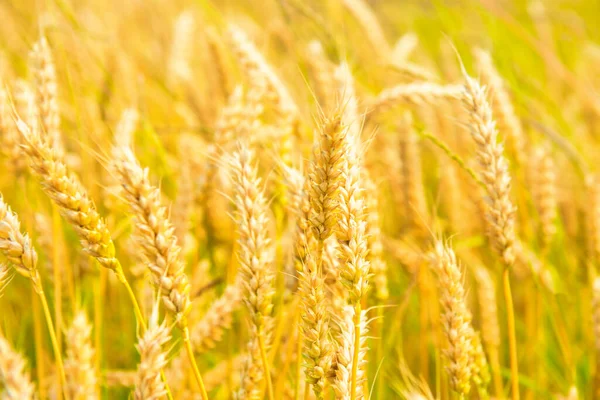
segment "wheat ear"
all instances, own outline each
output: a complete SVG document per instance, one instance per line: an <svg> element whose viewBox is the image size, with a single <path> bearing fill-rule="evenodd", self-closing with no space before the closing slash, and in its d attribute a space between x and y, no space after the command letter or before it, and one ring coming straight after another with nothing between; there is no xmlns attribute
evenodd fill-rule
<svg viewBox="0 0 600 400"><path fill-rule="evenodd" d="M67 346L66 348L65 371L67 378L67 385L65 389L68 398L75 400L90 400L98 398L97 391L97 379L94 367L94 362L95 352L92 346L91 339L92 328L83 310L76 313L71 325L66 332L65 338Z"/></svg>
<svg viewBox="0 0 600 400"><path fill-rule="evenodd" d="M273 304L274 289L273 251L268 234L269 222L267 216L268 208L261 181L258 175L255 163L254 153L247 146L241 145L229 159L229 164L234 185L234 197L236 221L238 225L238 236L240 272L245 287L244 298L250 311L253 324L253 336L251 340L250 354L253 364L257 361L262 362L262 377L258 376L244 382L243 390L253 392L254 388L247 386L259 383L264 379L267 385L268 397L272 400L274 396L266 350L270 343L270 333ZM261 356L256 358L257 353Z"/></svg>
<svg viewBox="0 0 600 400"><path fill-rule="evenodd" d="M3 386L3 390L0 390L0 398L8 400L34 400L35 388L31 381L30 375L26 368L26 362L24 358L12 348L6 339L0 335L0 386Z"/></svg>
<svg viewBox="0 0 600 400"><path fill-rule="evenodd" d="M54 326L40 276L37 264L37 253L34 248L29 237L21 233L20 228L20 222L17 216L4 201L3 197L0 194L0 250L6 257L18 273L31 280L33 286L41 301L55 356L60 379L60 383L64 388L66 380L62 358Z"/></svg>

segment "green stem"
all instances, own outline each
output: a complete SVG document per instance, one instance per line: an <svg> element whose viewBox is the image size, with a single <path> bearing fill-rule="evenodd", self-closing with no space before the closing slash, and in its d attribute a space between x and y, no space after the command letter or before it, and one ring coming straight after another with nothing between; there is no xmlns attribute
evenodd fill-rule
<svg viewBox="0 0 600 400"><path fill-rule="evenodd" d="M47 323L51 341L55 356L58 371L60 376L60 381L63 387L59 387L59 393L62 393L62 388L66 388L66 377L63 364L61 353L59 349L58 342L56 337L54 325L52 321L50 310L43 290L40 287L39 295L42 305L45 318ZM59 398L63 396L59 396Z"/></svg>
<svg viewBox="0 0 600 400"><path fill-rule="evenodd" d="M189 328L186 325L183 329L183 338L187 354L195 376L197 382L200 388L201 394L203 400L208 400L208 396L200 373L197 365L195 359L193 351L190 340Z"/></svg>

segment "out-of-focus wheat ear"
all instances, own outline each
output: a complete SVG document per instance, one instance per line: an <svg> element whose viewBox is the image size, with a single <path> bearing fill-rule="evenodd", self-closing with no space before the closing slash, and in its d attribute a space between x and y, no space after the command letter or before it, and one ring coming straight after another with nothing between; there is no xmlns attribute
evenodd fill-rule
<svg viewBox="0 0 600 400"><path fill-rule="evenodd" d="M232 46L233 51L249 84L249 96L257 98L258 103L267 104L272 104L275 110L283 116L288 115L296 115L298 112L296 105L283 82L279 78L271 66L242 29L233 24L229 24L228 29L228 38Z"/></svg>
<svg viewBox="0 0 600 400"><path fill-rule="evenodd" d="M253 151L245 145L240 144L238 148L230 157L228 162L234 187L235 218L238 228L238 255L240 276L244 283L245 288L243 297L250 311L253 324L253 334L251 340L251 363L247 369L252 382L257 378L259 383L266 379L268 396L270 400L274 397L266 351L270 344L271 337L270 332L272 321L273 299L275 292L273 262L273 249L269 235L268 207L262 183L258 175L255 158ZM263 373L259 376L255 376L256 365L252 364L257 361L261 364ZM261 357L256 359L256 350Z"/></svg>
<svg viewBox="0 0 600 400"><path fill-rule="evenodd" d="M244 283L238 279L232 284L228 285L222 295L217 300L213 302L200 320L190 328L191 341L194 346L194 351L201 354L207 350L214 348L222 339L225 331L231 327L233 316L233 312L238 309L242 302L242 297L244 289Z"/></svg>
<svg viewBox="0 0 600 400"><path fill-rule="evenodd" d="M33 400L35 395L35 388L31 380L27 367L25 359L20 354L15 351L4 337L0 334L0 383L3 389L0 389L0 398L8 400Z"/></svg>
<svg viewBox="0 0 600 400"><path fill-rule="evenodd" d="M192 173L192 168L191 161L185 155L181 155L181 158L179 167L177 195L172 208L171 213L176 235L180 243L182 248L186 249L186 242L187 236L190 230L190 224L193 213L194 203L194 183Z"/></svg>
<svg viewBox="0 0 600 400"><path fill-rule="evenodd" d="M471 357L472 375L472 379L478 389L481 396L488 397L487 389L491 380L490 370L485 353L482 347L480 333L473 330L471 333L472 335L472 352Z"/></svg>
<svg viewBox="0 0 600 400"><path fill-rule="evenodd" d="M195 33L196 33L196 22L191 11L187 10L182 12L178 15L173 27L173 33L171 43L171 48L167 63L167 80L171 86L176 87L182 84L190 82L193 76L191 64L191 60Z"/></svg>
<svg viewBox="0 0 600 400"><path fill-rule="evenodd" d="M538 147L534 155L532 166L532 178L531 182L533 199L540 219L541 234L540 235L543 249L547 250L557 230L556 226L557 208L556 183L556 171L554 162L547 149L543 147Z"/></svg>
<svg viewBox="0 0 600 400"><path fill-rule="evenodd" d="M121 114L121 116L115 128L113 140L116 147L133 147L134 135L137 129L140 118L140 115L136 108L126 108Z"/></svg>
<svg viewBox="0 0 600 400"><path fill-rule="evenodd" d="M167 389L161 378L161 370L167 366L168 360L168 351L164 347L171 339L170 331L165 322L159 325L157 316L154 316L150 321L148 328L144 334L139 339L136 347L140 354L140 361L137 371L137 376L133 396L136 400L153 399L162 399L166 397L167 393Z"/></svg>
<svg viewBox="0 0 600 400"><path fill-rule="evenodd" d="M0 78L0 137L3 143L0 147L0 151L6 158L9 170L17 176L20 176L26 169L26 162L21 153L20 146L21 138L14 121L12 115L8 90L4 87L4 83Z"/></svg>
<svg viewBox="0 0 600 400"><path fill-rule="evenodd" d="M462 396L468 396L471 389L472 368L471 359L473 348L473 329L471 325L471 315L467 308L465 290L463 286L463 275L452 249L439 240L435 245L432 258L433 266L438 275L439 282L440 300L442 311L441 319L447 342L447 347L444 352L446 359L446 366L452 390Z"/></svg>
<svg viewBox="0 0 600 400"><path fill-rule="evenodd" d="M303 355L305 362L305 369L306 381L312 385L316 398L324 399L324 388L331 371L333 352L333 347L329 335L329 317L326 305L324 288L325 282L317 267L315 256L309 255L305 260L304 268L299 274L299 294L303 311L301 324L304 341Z"/></svg>
<svg viewBox="0 0 600 400"><path fill-rule="evenodd" d="M0 262L0 297L2 296L5 289L11 279L10 270L9 265L3 262Z"/></svg>
<svg viewBox="0 0 600 400"><path fill-rule="evenodd" d="M388 88L379 93L371 102L368 108L371 112L368 116L372 117L377 114L388 110L398 105L405 104L418 106L433 105L442 100L456 100L460 98L462 89L462 85L444 85L428 82L417 82L419 83L403 84Z"/></svg>
<svg viewBox="0 0 600 400"><path fill-rule="evenodd" d="M502 144L498 142L498 134L490 105L487 99L485 88L476 80L467 75L462 98L463 105L469 115L469 126L471 135L477 146L477 155L480 166L480 175L487 188L488 202L487 217L490 237L494 246L505 266L509 267L514 264L515 256L513 245L516 239L515 228L515 207L510 197L511 179L508 168L508 162L505 157Z"/></svg>
<svg viewBox="0 0 600 400"><path fill-rule="evenodd" d="M380 226L378 190L377 186L365 171L363 174L364 195L365 199L366 229L368 252L367 258L370 264L370 270L373 276L374 294L379 303L384 304L388 300L389 296L387 273L387 264L384 258L383 251L383 245L381 241L382 232Z"/></svg>
<svg viewBox="0 0 600 400"><path fill-rule="evenodd" d="M161 204L160 190L149 182L149 170L141 167L138 161L130 148L122 148L114 147L113 152L113 169L116 173L122 188L122 193L129 205L136 220L135 231L136 239L141 246L144 258L151 273L153 283L160 292L163 302L168 311L172 314L182 329L187 326L187 315L191 307L189 280L184 270L185 265L182 259L181 251L174 233L174 229L169 221L167 208Z"/></svg>
<svg viewBox="0 0 600 400"><path fill-rule="evenodd" d="M41 124L41 129L47 137L50 144L58 153L64 153L63 143L60 130L60 111L58 99L58 83L56 70L51 50L47 38L43 36L34 44L30 54L31 66L31 70L35 86L35 100L38 110L39 120Z"/></svg>
<svg viewBox="0 0 600 400"><path fill-rule="evenodd" d="M493 281L488 271L484 267L479 267L474 270L477 283L477 298L479 303L481 324L481 335L489 357L495 391L497 396L503 392L503 387L499 361L500 347L500 330L498 316L496 293L496 289Z"/></svg>
<svg viewBox="0 0 600 400"><path fill-rule="evenodd" d="M306 60L308 64L311 77L314 83L310 88L314 91L320 106L325 113L333 111L337 105L337 91L335 86L336 82L335 75L335 64L328 59L321 43L317 40L311 40L306 47Z"/></svg>
<svg viewBox="0 0 600 400"><path fill-rule="evenodd" d="M495 67L490 53L481 49L476 49L474 52L480 72L480 78L482 83L488 88L492 109L498 125L498 130L507 137L507 142L511 145L515 155L515 159L521 166L525 159L525 136L522 129L520 121L514 109L503 79L498 72Z"/></svg>
<svg viewBox="0 0 600 400"><path fill-rule="evenodd" d="M420 231L427 230L424 225L428 218L427 206L426 204L422 173L421 152L416 136L413 125L412 115L408 112L403 114L398 127L399 133L399 148L401 168L400 175L400 183L406 221L410 228Z"/></svg>
<svg viewBox="0 0 600 400"><path fill-rule="evenodd" d="M40 130L41 130L39 109L36 102L36 93L31 83L23 79L17 79L14 84L14 104L18 114L30 128L33 131L41 135Z"/></svg>
<svg viewBox="0 0 600 400"><path fill-rule="evenodd" d="M600 260L600 186L597 175L588 175L585 179L585 187L586 191L587 205L585 208L586 216L585 220L586 238L586 248L588 267L588 275L593 276L599 260Z"/></svg>
<svg viewBox="0 0 600 400"><path fill-rule="evenodd" d="M392 51L389 44L385 37L385 35L377 17L369 5L365 0L343 0L343 4L356 20L358 22L371 45L371 49L378 55L379 60L386 62Z"/></svg>
<svg viewBox="0 0 600 400"><path fill-rule="evenodd" d="M219 83L223 97L225 99L229 97L233 89L233 80L228 65L225 47L223 39L212 27L206 27L204 31L206 35L206 39L211 58L216 76L215 81Z"/></svg>
<svg viewBox="0 0 600 400"><path fill-rule="evenodd" d="M91 338L92 328L83 310L76 313L71 325L67 330L65 335L66 347L65 370L67 378L67 385L65 392L68 398L75 400L89 400L98 398L96 372L94 366L95 351L92 346L92 342Z"/></svg>

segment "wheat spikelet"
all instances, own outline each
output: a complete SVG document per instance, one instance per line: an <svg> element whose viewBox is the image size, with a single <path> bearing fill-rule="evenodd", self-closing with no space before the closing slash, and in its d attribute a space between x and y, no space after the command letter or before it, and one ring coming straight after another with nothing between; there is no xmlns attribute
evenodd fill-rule
<svg viewBox="0 0 600 400"><path fill-rule="evenodd" d="M302 305L302 322L301 326L304 339L304 345L303 354L305 362L305 369L306 381L313 385L314 392L317 399L324 399L324 387L331 368L333 352L333 347L329 339L329 320L325 301L324 280L318 268L314 257L308 256L305 260L304 268L298 273L300 281L299 293Z"/></svg>
<svg viewBox="0 0 600 400"><path fill-rule="evenodd" d="M0 250L6 257L18 273L30 279L35 289L39 294L43 293L41 279L37 265L38 256L32 245L31 240L27 235L23 235L20 230L20 223L17 216L4 201L3 197L0 194Z"/></svg>
<svg viewBox="0 0 600 400"><path fill-rule="evenodd" d="M440 288L440 302L442 306L442 322L448 345L444 353L447 359L446 369L448 373L452 389L461 395L467 396L471 388L470 382L472 375L471 357L473 349L472 339L473 335L473 330L470 323L471 317L467 307L462 273L453 251L446 245L438 241L435 246L433 256L434 268L439 276Z"/></svg>
<svg viewBox="0 0 600 400"><path fill-rule="evenodd" d="M488 87L493 110L498 126L498 130L506 136L513 146L517 162L522 163L525 157L524 140L525 140L521 125L506 89L502 78L496 69L489 53L478 48L475 52L475 57L478 63L481 73L481 81Z"/></svg>
<svg viewBox="0 0 600 400"><path fill-rule="evenodd" d="M181 249L178 245L173 228L168 218L167 209L161 204L160 191L149 182L149 169L143 169L130 148L114 148L113 167L121 184L124 197L127 201L136 219L136 238L142 249L144 257L153 279L153 283L159 290L164 304L168 311L173 314L180 327L185 327L187 323L186 316L191 306L189 295L190 287L188 278L184 270L185 266L181 256Z"/></svg>
<svg viewBox="0 0 600 400"><path fill-rule="evenodd" d="M342 169L346 155L348 128L343 125L339 113L335 113L332 117L324 120L319 129L318 143L315 148L308 178L310 183L309 198L311 209L310 221L315 238L319 241L323 241L332 234L337 222L336 215L339 200L338 196L341 180Z"/></svg>
<svg viewBox="0 0 600 400"><path fill-rule="evenodd" d="M489 227L489 233L493 244L505 265L512 266L515 260L515 254L513 246L516 237L514 223L515 208L510 198L510 191L511 179L508 169L508 163L503 154L503 146L498 143L498 135L490 106L486 98L485 89L473 78L466 76L466 81L462 98L463 105L469 114L469 127L473 138L478 148L477 155L480 165L482 179L486 186L489 199L487 210L487 219Z"/></svg>
<svg viewBox="0 0 600 400"><path fill-rule="evenodd" d="M233 313L239 306L242 300L243 286L241 282L238 281L228 286L223 293L220 298L213 302L200 321L190 328L191 341L196 352L201 353L209 349L214 348L217 343L221 341L225 330L230 328L232 323Z"/></svg>
<svg viewBox="0 0 600 400"><path fill-rule="evenodd" d="M6 339L0 335L0 385L4 388L0 390L0 398L8 400L34 400L35 390L26 367L26 362L24 358L12 348Z"/></svg>
<svg viewBox="0 0 600 400"><path fill-rule="evenodd" d="M358 304L368 289L369 270L370 266L367 257L368 248L366 232L366 219L363 195L363 189L360 183L360 159L356 144L348 146L345 155L345 162L341 175L341 182L338 198L339 208L338 225L335 233L339 243L339 257L341 265L339 275L341 282L349 292L349 304Z"/></svg>
<svg viewBox="0 0 600 400"><path fill-rule="evenodd" d="M44 191L58 206L61 214L73 227L79 236L84 252L96 258L101 265L112 270L120 269L120 265L115 256L115 251L113 242L104 221L99 215L93 202L89 197L86 191L75 176L70 173L59 155L52 148L49 143L41 138L38 132L31 130L23 121L18 120L17 125L24 138L23 148L30 161L31 168L40 181Z"/></svg>
<svg viewBox="0 0 600 400"><path fill-rule="evenodd" d="M261 358L258 340L258 337L253 337L249 342L247 348L247 353L245 356L245 360L241 363L243 366L241 376L240 387L237 393L236 399L243 400L262 400L262 394L261 385L263 382L265 377L263 368L261 366Z"/></svg>
<svg viewBox="0 0 600 400"><path fill-rule="evenodd" d="M335 392L336 399L343 400L349 400L351 397L351 377L354 354L355 334L355 309L351 306L346 306L343 311L342 319L339 322L341 335L338 341L339 346L336 355L337 360L336 367L336 375L332 386ZM360 318L360 330L361 334L360 343L360 348L358 354L358 375L356 378L356 388L355 399L360 400L364 399L364 393L363 389L366 381L366 355L368 350L367 339L368 328L367 323L366 312L362 310Z"/></svg>
<svg viewBox="0 0 600 400"><path fill-rule="evenodd" d="M68 398L75 400L89 400L97 398L96 389L97 379L95 375L94 362L95 352L91 344L91 336L92 328L87 319L85 312L79 311L75 316L71 325L65 335L66 345L66 357L64 363L65 371L67 378L67 387L65 388Z"/></svg>
<svg viewBox="0 0 600 400"><path fill-rule="evenodd" d="M161 379L161 370L166 367L168 362L167 353L163 348L171 339L169 330L165 323L158 325L155 317L148 329L139 340L136 346L140 354L140 362L138 366L135 387L133 394L134 399L139 400L145 400L166 399L166 395L167 391L165 385Z"/></svg>

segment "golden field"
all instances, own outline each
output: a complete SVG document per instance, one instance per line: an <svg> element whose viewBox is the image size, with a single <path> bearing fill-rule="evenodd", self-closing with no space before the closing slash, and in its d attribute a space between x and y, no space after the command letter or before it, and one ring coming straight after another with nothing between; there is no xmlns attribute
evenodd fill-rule
<svg viewBox="0 0 600 400"><path fill-rule="evenodd" d="M341 400L416 399L600 399L600 184L597 165L600 155L600 2L580 0L154 0L4 0L0 10L0 399L337 399Z"/></svg>

